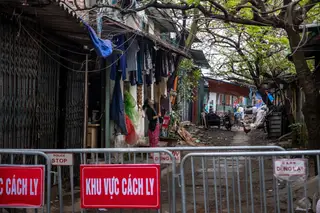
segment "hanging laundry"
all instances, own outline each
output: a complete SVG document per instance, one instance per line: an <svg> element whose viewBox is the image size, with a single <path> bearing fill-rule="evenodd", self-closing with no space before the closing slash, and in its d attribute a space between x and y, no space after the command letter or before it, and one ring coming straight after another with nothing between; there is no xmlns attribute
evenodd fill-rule
<svg viewBox="0 0 320 213"><path fill-rule="evenodd" d="M150 52L151 52L148 45L147 45L145 49L146 50L145 53L144 67L145 75L145 80L147 85L150 86L153 82L153 68L152 57Z"/></svg>
<svg viewBox="0 0 320 213"><path fill-rule="evenodd" d="M175 84L176 76L177 78L176 62L175 58L173 56L173 62L171 66L172 66L172 74L171 72L170 76L168 80L167 87L168 90L166 91L171 92L172 89L175 90L174 86Z"/></svg>
<svg viewBox="0 0 320 213"><path fill-rule="evenodd" d="M131 86L135 86L137 83L137 72L135 71L130 71L129 74L129 78Z"/></svg>
<svg viewBox="0 0 320 213"><path fill-rule="evenodd" d="M148 44L145 48L145 52L144 52L145 54L144 59L145 57L144 64L144 70L151 70L153 67L152 59L151 55Z"/></svg>
<svg viewBox="0 0 320 213"><path fill-rule="evenodd" d="M162 50L158 50L156 53L156 57L155 72L155 80L156 84L159 84L161 81L161 76L163 68L163 65Z"/></svg>
<svg viewBox="0 0 320 213"><path fill-rule="evenodd" d="M127 51L127 72L133 71L137 71L137 54L140 49L137 41L136 40L132 40L134 41L129 42L129 45Z"/></svg>
<svg viewBox="0 0 320 213"><path fill-rule="evenodd" d="M167 84L168 78L166 77L162 77L161 80L160 85L159 83L160 87L160 94L165 97L169 96L167 94Z"/></svg>
<svg viewBox="0 0 320 213"><path fill-rule="evenodd" d="M111 55L113 50L112 46L112 42L109 40L104 40L98 37L96 33L87 23L82 20L82 22L86 27L88 31L89 35L95 50L98 56L105 58L106 58Z"/></svg>
<svg viewBox="0 0 320 213"><path fill-rule="evenodd" d="M152 78L152 74L150 70L146 70L145 76L145 80L148 87L149 86L153 83Z"/></svg>
<svg viewBox="0 0 320 213"><path fill-rule="evenodd" d="M170 59L169 70L170 68L169 73L169 75L173 75L172 74L175 70L175 59L173 55L171 55Z"/></svg>
<svg viewBox="0 0 320 213"><path fill-rule="evenodd" d="M165 59L166 61L165 57L165 53L163 51L162 54L162 62L161 66L162 64L161 69L161 77L166 77L165 74Z"/></svg>
<svg viewBox="0 0 320 213"><path fill-rule="evenodd" d="M175 81L177 76L177 72L175 70L170 76L167 83L167 91L170 92L173 88L174 90Z"/></svg>
<svg viewBox="0 0 320 213"><path fill-rule="evenodd" d="M169 66L168 55L169 54L165 53L163 59L163 69L161 75L163 77L168 77L169 73Z"/></svg>
<svg viewBox="0 0 320 213"><path fill-rule="evenodd" d="M148 50L147 55L147 66L148 68L146 69L152 70L154 66L153 65L152 57L150 52Z"/></svg>
<svg viewBox="0 0 320 213"><path fill-rule="evenodd" d="M142 85L143 83L143 77L142 73L144 57L143 58L144 54L144 52L143 43L140 48L140 50L137 54L137 71L136 75L137 75L136 79L136 83L139 85Z"/></svg>
<svg viewBox="0 0 320 213"><path fill-rule="evenodd" d="M170 110L170 105L169 100L170 102L169 97L167 97L161 96L160 102L161 108L162 109L163 109L167 112L171 111Z"/></svg>
<svg viewBox="0 0 320 213"><path fill-rule="evenodd" d="M126 80L126 56L124 44L125 40L125 36L123 35L121 35L114 38L114 42L117 46L116 48L123 51L123 53L119 55L117 54L112 54L111 59L111 67L110 78L111 80L115 80L117 71L121 72L122 74L122 79L125 80Z"/></svg>
<svg viewBox="0 0 320 213"><path fill-rule="evenodd" d="M118 126L120 129L122 134L127 135L128 131L127 133L125 118L124 106L124 102L122 96L121 86L120 83L121 78L121 74L120 72L116 72L116 78L115 82L110 110L110 119L114 121Z"/></svg>

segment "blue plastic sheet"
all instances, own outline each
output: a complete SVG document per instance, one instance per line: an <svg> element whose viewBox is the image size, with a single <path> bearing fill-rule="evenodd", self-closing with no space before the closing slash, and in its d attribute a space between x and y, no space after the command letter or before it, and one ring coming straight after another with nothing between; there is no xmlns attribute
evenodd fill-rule
<svg viewBox="0 0 320 213"><path fill-rule="evenodd" d="M87 24L86 22L82 21L84 25L85 25L87 29L91 40L96 52L98 56L105 58L106 58L111 55L113 50L112 46L112 42L109 40L104 40L98 37L96 33L92 28L92 27Z"/></svg>

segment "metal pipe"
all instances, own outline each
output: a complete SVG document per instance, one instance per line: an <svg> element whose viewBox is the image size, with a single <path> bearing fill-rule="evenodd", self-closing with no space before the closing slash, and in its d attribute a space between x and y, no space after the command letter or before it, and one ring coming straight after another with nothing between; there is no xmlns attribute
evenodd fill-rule
<svg viewBox="0 0 320 213"><path fill-rule="evenodd" d="M228 151L230 150L238 152L221 152L217 152L215 157L221 157L219 154L223 154L226 156L221 156L224 157L229 155L232 153L232 156L240 156L248 154L254 153L258 156L266 152L272 156L271 152L272 153L277 156L294 154L298 154L297 151L285 151L282 147L274 146L211 146L207 147L160 147L163 149L171 152L174 151L195 151L199 152L212 151L219 151L223 150ZM96 148L91 149L58 149L59 153L81 153L86 151L95 152L103 151L107 152L111 152L111 150L121 150L121 148L104 149ZM150 152L154 152L153 150L157 150L157 148L151 148L125 148L124 150L128 151L133 150L140 150L141 154L147 150L151 150ZM57 152L57 149L28 149L28 151L40 151L48 153L51 152ZM304 154L308 154L320 155L319 149L314 151L299 151L299 153L303 152ZM23 149L10 149L13 150L18 150L23 151ZM198 153L199 155L204 154L202 153ZM209 154L211 153L206 153Z"/></svg>
<svg viewBox="0 0 320 213"><path fill-rule="evenodd" d="M105 87L106 90L105 95L105 148L110 148L111 144L110 146L110 70L111 68L108 60L106 60L106 64Z"/></svg>
<svg viewBox="0 0 320 213"><path fill-rule="evenodd" d="M85 73L85 77L84 94L84 116L83 133L83 148L86 148L87 146L86 142L87 134L88 116L88 56L89 58L88 54L86 54L86 58Z"/></svg>
<svg viewBox="0 0 320 213"><path fill-rule="evenodd" d="M271 145L273 146L215 146L201 147L197 147L196 149L193 147L163 147L166 149L170 151L194 151L192 152L199 151L215 151L219 150L219 151L223 150L227 151L228 150L236 151L247 150L247 151L252 150L260 151L261 150L267 150L282 151L286 151L285 149L279 146L275 146Z"/></svg>

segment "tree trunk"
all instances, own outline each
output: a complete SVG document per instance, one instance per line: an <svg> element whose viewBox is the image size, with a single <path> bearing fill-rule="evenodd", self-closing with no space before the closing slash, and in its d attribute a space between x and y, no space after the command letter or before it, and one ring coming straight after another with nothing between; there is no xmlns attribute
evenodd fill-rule
<svg viewBox="0 0 320 213"><path fill-rule="evenodd" d="M184 33L189 33L187 38L185 42L184 41L185 52L187 52L188 53L196 37L195 36L197 32L199 19L198 20L199 13L200 13L198 9L194 9L194 14L193 23L192 21L190 32L187 32L186 29L182 29L186 32ZM177 77L177 76L179 69L180 62L182 61L182 56L178 56L176 59L175 64L175 70L169 78L168 80L167 87L168 91L171 91L172 89L177 90L177 88L174 88L174 82ZM173 105L175 102L175 98L173 98L172 103Z"/></svg>
<svg viewBox="0 0 320 213"><path fill-rule="evenodd" d="M295 31L289 26L286 30L290 43L291 48L294 54L292 56L293 60L296 70L298 79L298 83L302 88L305 95L305 102L302 109L304 116L306 125L308 132L308 149L320 149L320 144L319 140L320 136L320 112L319 108L320 104L320 98L319 91L316 87L316 82L314 77L306 62L304 54L302 50L295 51L295 48L298 47L301 37L300 39L299 30ZM315 171L317 175L317 163L315 160Z"/></svg>

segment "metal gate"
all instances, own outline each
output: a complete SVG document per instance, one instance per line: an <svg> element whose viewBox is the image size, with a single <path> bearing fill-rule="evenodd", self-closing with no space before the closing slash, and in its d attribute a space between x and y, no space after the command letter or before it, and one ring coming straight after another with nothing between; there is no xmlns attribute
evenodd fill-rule
<svg viewBox="0 0 320 213"><path fill-rule="evenodd" d="M83 71L85 66L81 64L84 60L84 56L69 52L62 52L63 48L43 36L41 32L41 28L34 23L22 18L17 19L0 15L0 131L0 148L26 148L30 149L77 148L82 147L83 110L84 78L84 72L75 72L74 70ZM60 56L66 54L64 58Z"/></svg>
<svg viewBox="0 0 320 213"><path fill-rule="evenodd" d="M50 59L41 49L34 40L40 41L38 35L30 32L30 35L23 31L16 21L0 16L0 109L1 113L0 118L0 148L53 148L56 141L57 109L57 79L59 68L56 62ZM22 24L36 28L32 23L22 21Z"/></svg>
<svg viewBox="0 0 320 213"><path fill-rule="evenodd" d="M64 148L79 148L83 147L83 129L84 105L83 107L84 99L84 73L80 73L76 72L68 71L67 78L66 102L66 110L65 129L65 133Z"/></svg>

